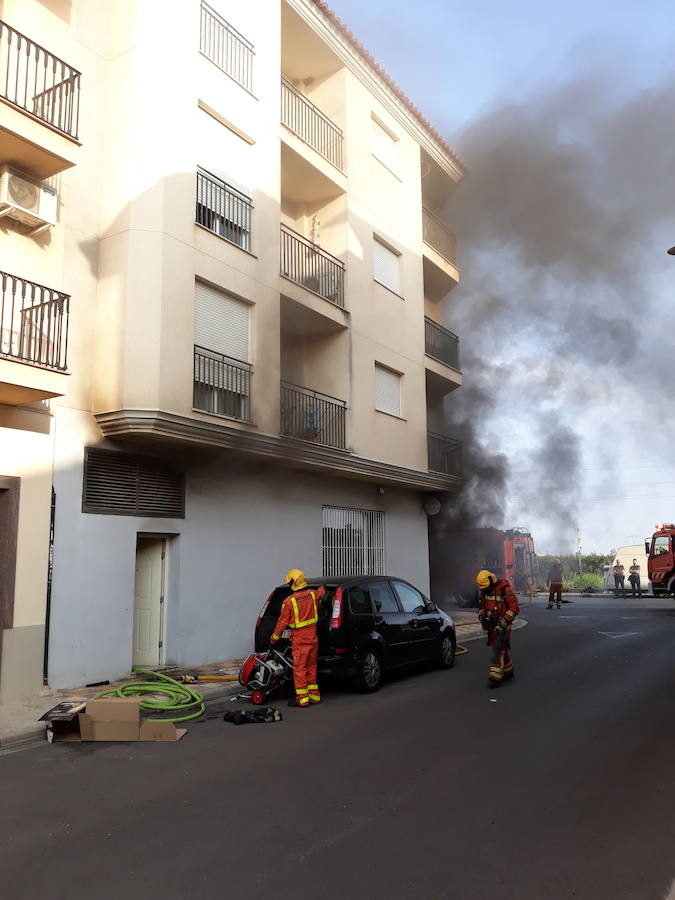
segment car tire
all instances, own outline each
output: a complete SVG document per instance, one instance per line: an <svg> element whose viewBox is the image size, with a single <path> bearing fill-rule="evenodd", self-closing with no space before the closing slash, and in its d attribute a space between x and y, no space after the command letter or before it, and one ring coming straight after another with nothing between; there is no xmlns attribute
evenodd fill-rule
<svg viewBox="0 0 675 900"><path fill-rule="evenodd" d="M446 669L452 668L454 664L456 656L456 638L454 634L451 630L447 630L442 634L438 654L435 661L435 665L439 668Z"/></svg>
<svg viewBox="0 0 675 900"><path fill-rule="evenodd" d="M383 678L383 670L381 657L377 650L372 648L366 648L358 664L356 672L353 678L353 686L356 691L363 693L372 693L376 691L380 688Z"/></svg>

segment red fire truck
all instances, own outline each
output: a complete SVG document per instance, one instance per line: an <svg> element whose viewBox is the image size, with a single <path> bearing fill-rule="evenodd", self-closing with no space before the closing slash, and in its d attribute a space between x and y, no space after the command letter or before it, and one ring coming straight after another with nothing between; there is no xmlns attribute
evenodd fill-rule
<svg viewBox="0 0 675 900"><path fill-rule="evenodd" d="M651 538L645 540L645 550L648 560L648 576L652 586L654 597L671 595L675 595L675 524L669 523L655 525L655 531Z"/></svg>
<svg viewBox="0 0 675 900"><path fill-rule="evenodd" d="M432 593L439 598L452 594L471 603L476 597L475 576L479 570L486 569L498 576L508 578L516 592L522 596L536 592L537 565L532 536L526 528L515 528L504 531L493 528L481 528L458 532L445 532L430 543Z"/></svg>

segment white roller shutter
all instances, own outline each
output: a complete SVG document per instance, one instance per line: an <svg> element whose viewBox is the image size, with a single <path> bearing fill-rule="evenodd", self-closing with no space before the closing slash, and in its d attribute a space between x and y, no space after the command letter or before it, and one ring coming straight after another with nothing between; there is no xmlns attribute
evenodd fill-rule
<svg viewBox="0 0 675 900"><path fill-rule="evenodd" d="M197 165L217 176L230 185L250 197L253 180L252 146L202 109L198 109L198 127L196 136L197 156Z"/></svg>
<svg viewBox="0 0 675 900"><path fill-rule="evenodd" d="M250 312L249 305L244 302L199 282L195 282L195 293L194 341L195 345L243 362L249 362L249 330Z"/></svg>
<svg viewBox="0 0 675 900"><path fill-rule="evenodd" d="M389 288L398 294L400 289L399 276L399 256L380 241L374 237L373 242L373 265L374 279Z"/></svg>
<svg viewBox="0 0 675 900"><path fill-rule="evenodd" d="M375 408L380 411L396 416L400 417L401 413L401 376L398 374L376 363L375 366Z"/></svg>

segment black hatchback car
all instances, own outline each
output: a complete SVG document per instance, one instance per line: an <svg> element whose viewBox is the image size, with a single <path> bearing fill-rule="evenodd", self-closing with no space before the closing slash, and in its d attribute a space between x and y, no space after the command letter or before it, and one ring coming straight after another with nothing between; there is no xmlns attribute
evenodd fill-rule
<svg viewBox="0 0 675 900"><path fill-rule="evenodd" d="M349 678L355 688L363 692L373 692L379 688L386 670L421 662L431 662L443 668L451 668L455 661L456 637L452 619L409 583L401 579L385 576L345 576L307 579L309 589L324 585L326 596L319 606L319 621L317 627L319 643L319 674ZM273 590L262 609L255 630L255 649L261 651L267 649L285 597L290 594L289 585L282 585ZM286 631L283 638L290 638L290 631Z"/></svg>

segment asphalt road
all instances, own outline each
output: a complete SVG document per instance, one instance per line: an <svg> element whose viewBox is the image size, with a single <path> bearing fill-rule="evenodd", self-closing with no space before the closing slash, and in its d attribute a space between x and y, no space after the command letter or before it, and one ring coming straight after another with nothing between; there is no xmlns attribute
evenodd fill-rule
<svg viewBox="0 0 675 900"><path fill-rule="evenodd" d="M493 693L485 688L489 650L477 640L450 672L427 672L397 678L372 697L330 691L320 708L284 710L284 723L238 727L214 720L194 725L179 744L50 745L0 758L0 878L2 899L180 900L240 896L287 898L433 898L523 900L662 900L675 877L675 602L637 601L580 600L548 612L539 601L523 612L530 625L512 636L516 679Z"/></svg>

